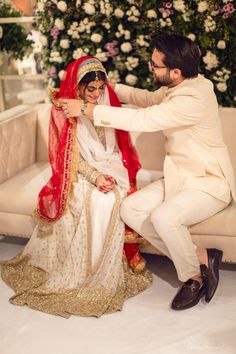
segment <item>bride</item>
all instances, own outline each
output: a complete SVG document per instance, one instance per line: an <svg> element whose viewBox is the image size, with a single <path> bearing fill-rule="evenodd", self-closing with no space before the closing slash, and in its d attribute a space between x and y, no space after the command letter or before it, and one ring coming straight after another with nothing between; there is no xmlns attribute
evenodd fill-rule
<svg viewBox="0 0 236 354"><path fill-rule="evenodd" d="M27 305L31 308L48 313L68 317L72 314L84 316L99 316L122 309L123 302L128 298L146 289L151 284L151 273L146 270L144 261L139 253L136 241L140 238L126 228L119 215L119 208L121 201L127 194L135 190L136 174L140 166L138 159L127 132L108 128L94 127L91 121L83 117L70 119L63 105L63 98L80 98L86 102L119 106L120 104L114 92L107 82L105 69L97 58L85 56L70 63L67 68L58 93L54 95L49 130L49 155L52 172L50 180L42 189L39 195L36 213L38 221L32 236L21 254L8 261L1 262L2 278L16 293L9 301L16 305Z"/></svg>

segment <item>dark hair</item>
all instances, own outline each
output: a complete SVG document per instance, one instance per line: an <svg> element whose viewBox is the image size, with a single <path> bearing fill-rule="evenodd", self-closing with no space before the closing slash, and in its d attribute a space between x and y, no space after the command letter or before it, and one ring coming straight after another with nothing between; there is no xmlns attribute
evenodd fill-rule
<svg viewBox="0 0 236 354"><path fill-rule="evenodd" d="M85 76L80 80L79 84L85 85L86 88L87 86L90 82L95 81L98 77L98 79L103 81L106 82L107 80L105 73L101 71L92 71L85 74Z"/></svg>
<svg viewBox="0 0 236 354"><path fill-rule="evenodd" d="M200 60L201 53L199 47L190 39L184 36L179 35L175 34L167 35L159 34L152 34L151 37L155 49L164 54L163 62L168 68L173 69L177 68L181 70L182 76L185 78L192 78L198 75Z"/></svg>

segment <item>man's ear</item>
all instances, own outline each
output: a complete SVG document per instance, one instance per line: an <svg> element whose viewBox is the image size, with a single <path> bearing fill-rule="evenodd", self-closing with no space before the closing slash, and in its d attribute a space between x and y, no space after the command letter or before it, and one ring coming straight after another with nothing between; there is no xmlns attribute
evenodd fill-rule
<svg viewBox="0 0 236 354"><path fill-rule="evenodd" d="M173 79L177 79L181 77L182 75L182 73L180 69L176 68L172 70L172 77Z"/></svg>

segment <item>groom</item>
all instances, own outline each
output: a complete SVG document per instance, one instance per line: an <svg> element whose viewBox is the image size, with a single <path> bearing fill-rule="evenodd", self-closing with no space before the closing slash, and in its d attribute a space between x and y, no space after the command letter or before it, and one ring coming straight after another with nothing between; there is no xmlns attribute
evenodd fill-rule
<svg viewBox="0 0 236 354"><path fill-rule="evenodd" d="M225 208L235 196L235 190L233 173L227 150L222 138L217 101L214 92L212 83L198 73L200 54L197 45L188 38L178 35L156 35L153 39L153 52L149 64L154 80L161 88L153 92L130 87L120 84L114 85L115 91L121 101L140 107L136 109L130 108L121 108L83 103L76 100L64 100L64 109L72 116L84 115L93 120L95 125L139 132L163 131L166 141L166 155L164 163L164 178L149 185L125 199L121 208L122 220L173 261L176 268L179 280L183 283L173 300L171 306L175 310L182 310L195 306L204 295L206 303L211 300L217 288L219 277L219 266L223 252L216 249L200 249L193 244L187 227L200 222Z"/></svg>

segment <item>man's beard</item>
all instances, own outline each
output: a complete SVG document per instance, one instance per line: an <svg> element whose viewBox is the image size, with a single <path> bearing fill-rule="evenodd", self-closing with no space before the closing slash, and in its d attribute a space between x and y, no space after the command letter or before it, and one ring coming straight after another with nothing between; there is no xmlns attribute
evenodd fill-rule
<svg viewBox="0 0 236 354"><path fill-rule="evenodd" d="M154 75L153 76L153 80L154 84L155 84L160 87L161 86L168 86L173 83L173 81L170 77L169 73L160 77L158 77Z"/></svg>

